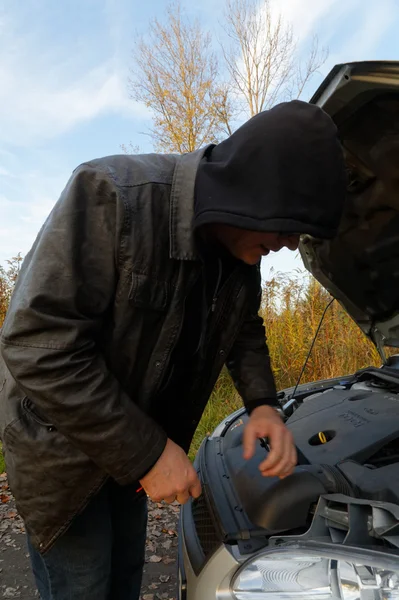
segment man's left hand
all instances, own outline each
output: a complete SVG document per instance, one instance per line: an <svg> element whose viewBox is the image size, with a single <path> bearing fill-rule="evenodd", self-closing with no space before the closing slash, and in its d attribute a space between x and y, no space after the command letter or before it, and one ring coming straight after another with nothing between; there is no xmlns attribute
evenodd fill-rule
<svg viewBox="0 0 399 600"><path fill-rule="evenodd" d="M244 431L243 438L244 458L248 460L254 456L256 445L259 439L265 437L269 438L270 452L268 456L259 466L262 475L270 477L277 476L282 479L291 474L297 463L297 454L292 435L275 409L266 405L255 408L252 412Z"/></svg>

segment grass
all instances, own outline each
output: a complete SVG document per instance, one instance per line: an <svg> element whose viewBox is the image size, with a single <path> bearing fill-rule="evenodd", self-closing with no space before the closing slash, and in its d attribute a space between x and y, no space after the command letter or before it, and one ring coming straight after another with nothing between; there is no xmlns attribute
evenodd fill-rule
<svg viewBox="0 0 399 600"><path fill-rule="evenodd" d="M327 292L313 279L298 272L292 276L277 274L264 288L261 311L266 327L267 340L278 390L295 385L324 310L331 298ZM305 372L301 382L314 381L352 373L361 368L371 365L379 366L381 362L377 350L345 312L338 303L334 302L327 312ZM223 370L197 429L190 452L190 457L194 456L203 438L212 431L220 421L243 404L235 390L227 371ZM0 453L0 473L4 468L4 463Z"/></svg>

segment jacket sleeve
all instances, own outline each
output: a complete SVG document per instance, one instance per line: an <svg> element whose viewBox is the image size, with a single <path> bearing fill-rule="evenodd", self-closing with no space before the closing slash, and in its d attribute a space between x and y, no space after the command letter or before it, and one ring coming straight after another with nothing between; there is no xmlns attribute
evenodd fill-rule
<svg viewBox="0 0 399 600"><path fill-rule="evenodd" d="M41 412L78 448L118 482L124 484L137 481L156 461L166 445L166 434L128 396L109 370L96 342L100 338L104 319L111 312L118 279L120 232L124 218L123 205L113 181L104 172L82 164L73 174L38 236L22 267L1 334L1 350L4 361L19 386Z"/></svg>
<svg viewBox="0 0 399 600"><path fill-rule="evenodd" d="M274 377L272 372L270 358L266 340L266 335L263 320L259 314L261 298L261 286L260 267L256 267L256 283L251 288L250 298L248 303L246 315L238 335L227 359L226 364L231 376L249 414L258 406L269 405L275 408L279 407Z"/></svg>

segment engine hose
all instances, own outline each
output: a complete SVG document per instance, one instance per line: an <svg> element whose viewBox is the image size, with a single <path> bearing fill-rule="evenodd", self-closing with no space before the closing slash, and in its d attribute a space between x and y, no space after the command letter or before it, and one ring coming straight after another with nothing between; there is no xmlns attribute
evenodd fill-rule
<svg viewBox="0 0 399 600"><path fill-rule="evenodd" d="M313 474L323 485L327 493L336 493L354 497L356 494L355 489L337 467L325 464L319 465L302 465L300 469Z"/></svg>

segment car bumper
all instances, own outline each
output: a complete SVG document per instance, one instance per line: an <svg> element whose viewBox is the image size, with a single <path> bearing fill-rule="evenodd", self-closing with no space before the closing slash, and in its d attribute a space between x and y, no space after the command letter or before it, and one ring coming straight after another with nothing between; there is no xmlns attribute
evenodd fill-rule
<svg viewBox="0 0 399 600"><path fill-rule="evenodd" d="M232 547L222 543L206 556L203 551L199 556L198 552L201 544L196 531L191 501L182 508L179 529L178 570L178 600L234 600L230 587L231 581L240 564L235 556Z"/></svg>

